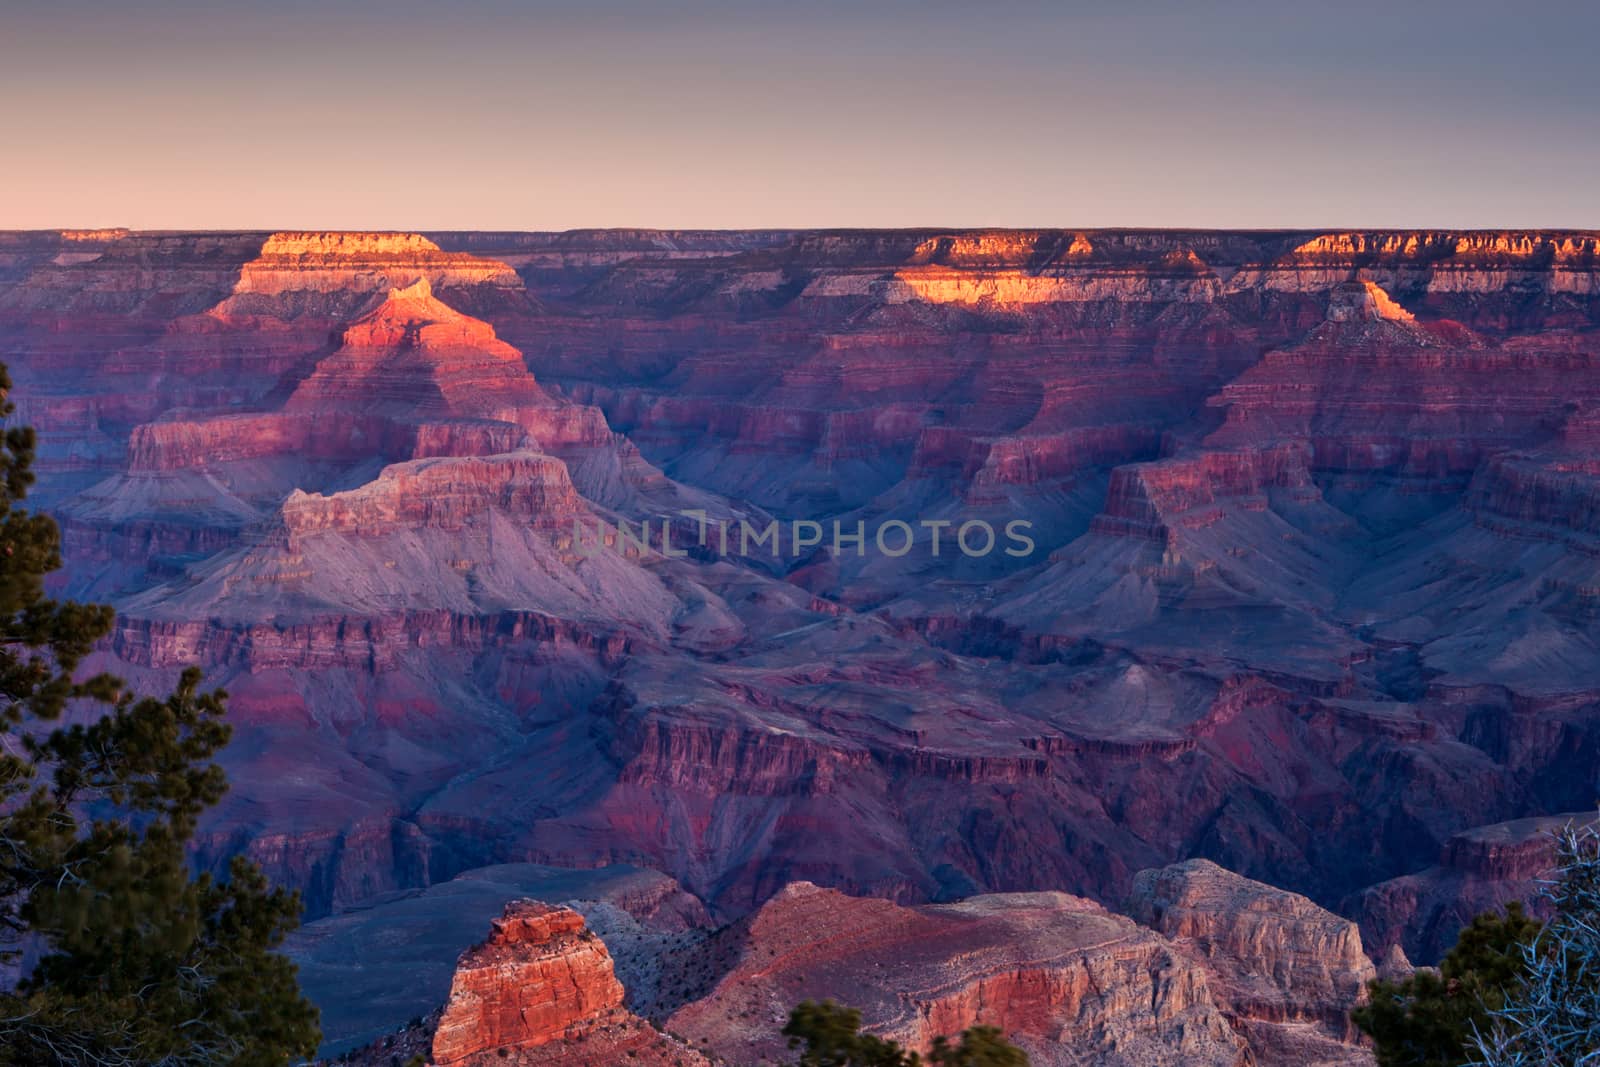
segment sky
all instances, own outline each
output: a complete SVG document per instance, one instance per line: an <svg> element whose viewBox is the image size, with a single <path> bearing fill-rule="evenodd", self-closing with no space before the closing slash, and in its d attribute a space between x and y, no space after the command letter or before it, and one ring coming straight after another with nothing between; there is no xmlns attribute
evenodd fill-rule
<svg viewBox="0 0 1600 1067"><path fill-rule="evenodd" d="M1600 228L1600 5L1584 2L1111 2L670 2L663 0L309 2L0 0L0 228L123 226L146 229L483 229L990 226Z"/></svg>

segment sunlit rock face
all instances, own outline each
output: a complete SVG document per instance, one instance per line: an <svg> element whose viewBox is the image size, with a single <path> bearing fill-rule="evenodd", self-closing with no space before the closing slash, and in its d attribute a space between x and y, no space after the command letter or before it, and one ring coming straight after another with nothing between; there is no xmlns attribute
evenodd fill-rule
<svg viewBox="0 0 1600 1067"><path fill-rule="evenodd" d="M583 916L568 908L522 900L508 905L504 914L493 923L489 939L462 955L432 1038L430 1061L442 1067L476 1067L496 1063L571 1065L575 1067L609 1067L626 1063L680 1067L701 1067L710 1061L678 1040L660 1033L623 1007L624 987L617 981L608 949L586 926Z"/></svg>
<svg viewBox="0 0 1600 1067"><path fill-rule="evenodd" d="M502 915L492 922L489 937L460 956L447 1001L426 1027L429 1033L416 1043L424 1044L424 1059L438 1067L569 1065L573 1067L621 1067L622 1063L654 1067L709 1067L708 1059L676 1039L660 1033L623 1007L624 989L614 974L612 958L604 943L586 927L584 916L570 908L521 899L507 905ZM395 1047L392 1041L353 1053L356 1063L383 1063Z"/></svg>
<svg viewBox="0 0 1600 1067"><path fill-rule="evenodd" d="M622 1006L623 991L604 946L586 930L582 916L572 910L529 902L509 905L505 914L495 921L487 941L466 953L460 962L433 1044L433 1060L445 1064L459 1063L499 1048L533 1048L577 1034Z"/></svg>
<svg viewBox="0 0 1600 1067"><path fill-rule="evenodd" d="M0 235L0 333L22 419L41 428L38 501L63 527L64 593L112 600L121 622L96 662L155 689L195 661L230 692L237 739L224 756L235 787L204 828L197 862L212 868L243 852L304 893L314 916L496 864L640 865L668 873L723 921L740 920L798 880L912 907L995 892L1058 892L1118 903L1143 871L1200 856L1362 919L1375 945L1434 959L1478 881L1526 883L1440 858L1461 833L1590 805L1600 751L1600 593L1593 575L1600 468L1600 252L1585 233L1097 231L128 234L118 231ZM820 539L803 551L720 552L719 527L794 522L948 524L940 553L925 539L901 556ZM1025 521L1032 551L970 555L951 547L955 527Z"/></svg>

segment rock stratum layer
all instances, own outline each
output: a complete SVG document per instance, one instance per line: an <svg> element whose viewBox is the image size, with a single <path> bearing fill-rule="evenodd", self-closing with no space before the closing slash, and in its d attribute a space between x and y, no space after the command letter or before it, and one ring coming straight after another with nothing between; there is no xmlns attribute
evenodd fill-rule
<svg viewBox="0 0 1600 1067"><path fill-rule="evenodd" d="M994 893L1047 891L1121 902L1142 870L1200 857L1359 918L1375 947L1435 959L1470 906L1527 892L1526 865L1470 860L1474 830L1592 806L1600 749L1600 234L1576 232L978 231L148 234L109 230L0 234L0 338L22 420L40 428L38 503L63 526L64 593L111 600L121 621L96 663L158 690L192 662L230 691L236 741L223 756L235 788L205 824L197 863L214 868L243 852L304 893L313 918L499 865L634 866L664 872L724 921L738 921L799 880L913 907ZM957 529L1024 521L1031 552L961 552ZM764 549L722 552L719 531L777 524ZM870 530L899 522L923 533L905 553L876 550Z"/></svg>

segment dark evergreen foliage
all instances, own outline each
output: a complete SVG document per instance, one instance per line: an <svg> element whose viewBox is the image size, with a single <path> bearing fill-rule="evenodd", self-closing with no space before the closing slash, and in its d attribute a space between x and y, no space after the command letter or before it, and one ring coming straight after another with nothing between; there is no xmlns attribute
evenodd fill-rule
<svg viewBox="0 0 1600 1067"><path fill-rule="evenodd" d="M898 1043L860 1032L861 1012L826 1001L804 1001L792 1011L783 1032L793 1049L803 1048L798 1067L922 1067L924 1061L918 1053L906 1050ZM1028 1067L1028 1056L1007 1042L999 1030L992 1027L974 1027L964 1031L954 1045L944 1036L937 1037L926 1062L932 1067Z"/></svg>
<svg viewBox="0 0 1600 1067"><path fill-rule="evenodd" d="M229 738L222 691L202 692L198 670L187 670L171 696L141 698L109 674L81 677L79 668L94 644L112 631L113 613L109 607L57 601L45 595L44 577L61 566L57 528L50 518L20 508L32 479L34 436L29 428L10 428L0 443L0 951L0 1067L268 1066L311 1055L320 1039L316 1009L299 993L294 964L273 951L299 920L299 896L270 886L256 867L236 860L225 880L191 874L185 851L201 813L220 799L228 784L213 757ZM0 399L11 381L0 366Z"/></svg>
<svg viewBox="0 0 1600 1067"><path fill-rule="evenodd" d="M1525 914L1520 903L1512 902L1503 915L1488 913L1477 916L1461 933L1457 943L1443 961L1437 973L1424 970L1401 982L1371 982L1369 1003L1353 1012L1354 1022L1373 1039L1379 1067L1457 1067L1470 1061L1474 1030L1485 1027L1493 1012L1504 1003L1507 993L1518 985L1526 969L1523 948L1537 937L1542 925Z"/></svg>

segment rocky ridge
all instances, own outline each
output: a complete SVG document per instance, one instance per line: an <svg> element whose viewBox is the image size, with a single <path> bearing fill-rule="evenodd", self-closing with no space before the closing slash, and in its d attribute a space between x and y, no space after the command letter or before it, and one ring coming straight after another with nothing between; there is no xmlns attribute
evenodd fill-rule
<svg viewBox="0 0 1600 1067"><path fill-rule="evenodd" d="M487 1063L491 1053L515 1063L571 1062L607 1067L672 1053L687 1063L783 1062L781 1027L798 1000L828 998L862 1008L865 1028L924 1051L933 1037L981 1024L999 1027L1039 1065L1253 1064L1257 1065L1370 1064L1371 1055L1350 1030L1348 1016L1374 972L1353 925L1297 898L1202 863L1141 872L1131 907L1137 922L1061 893L1004 894L909 908L798 883L788 886L749 917L697 940L669 942L661 958L663 1032L643 1027L623 1005L637 1003L614 978L607 949L573 910L524 901L510 904L486 941L461 956L446 1007L429 1024L432 1064Z"/></svg>

